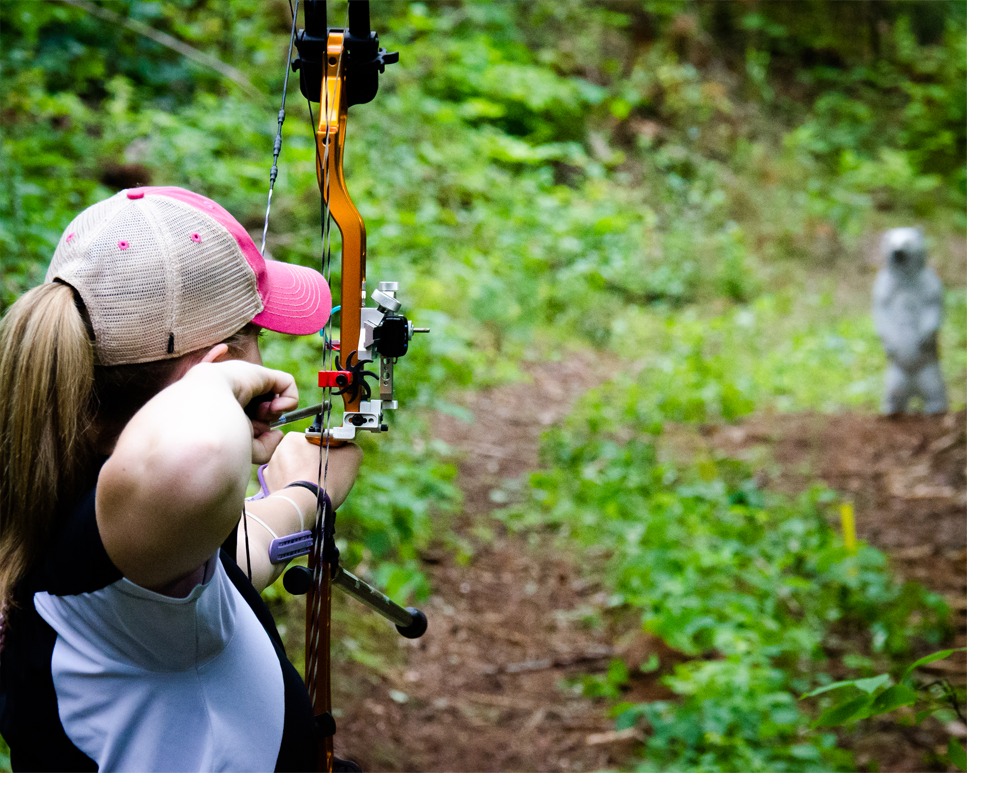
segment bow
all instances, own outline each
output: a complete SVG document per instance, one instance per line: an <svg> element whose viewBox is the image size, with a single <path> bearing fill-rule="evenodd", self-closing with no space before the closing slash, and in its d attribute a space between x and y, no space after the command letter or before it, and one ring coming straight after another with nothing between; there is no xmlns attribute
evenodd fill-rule
<svg viewBox="0 0 1000 800"><path fill-rule="evenodd" d="M364 222L348 194L343 168L348 108L371 101L378 91L378 75L398 59L398 53L387 53L370 27L368 0L349 0L347 27L326 28L326 0L306 0L304 30L296 31L298 2L293 10L292 41L300 56L288 65L299 73L301 91L310 103L318 103L318 116L314 118L317 175L323 204L323 273L331 283L334 276L330 255L331 220L342 236L340 283L340 341L333 340L332 315L323 332L323 359L317 382L323 390L322 403L278 419L276 426L316 414L306 439L320 446L319 483L322 487L331 448L353 439L357 431L386 432L382 411L399 407L393 396L394 363L406 353L413 334L429 330L416 328L400 311L397 282L381 282L369 295L375 306L366 306L366 234ZM401 635L414 639L426 632L427 620L418 609L401 607L340 566L334 538L335 515L324 494L318 493L317 522L310 538L308 567L291 567L282 580L290 593L307 595L305 681L317 718L319 772L339 771L344 765L333 757L330 673L330 591L334 585L394 622ZM271 173L268 212L277 170L288 76L287 66ZM337 395L344 401L342 415L334 408ZM378 381L378 398L374 397L368 380ZM366 370L378 358L378 374ZM262 249L266 240L267 214Z"/></svg>

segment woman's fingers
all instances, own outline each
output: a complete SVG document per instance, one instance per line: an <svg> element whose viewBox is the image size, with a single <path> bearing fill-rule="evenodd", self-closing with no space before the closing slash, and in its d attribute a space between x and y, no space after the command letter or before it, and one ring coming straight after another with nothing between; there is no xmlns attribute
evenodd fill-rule
<svg viewBox="0 0 1000 800"><path fill-rule="evenodd" d="M284 414L298 407L298 396L286 395L278 397L272 392L253 398L245 407L246 414L252 421L261 423L267 427ZM257 429L255 424L255 436Z"/></svg>
<svg viewBox="0 0 1000 800"><path fill-rule="evenodd" d="M231 360L215 363L200 363L191 368L185 375L185 380L225 380L238 403L245 408L254 401L254 410L263 409L260 413L271 415L275 413L279 416L290 408L296 407L298 402L298 390L293 376L285 372L268 368L245 361Z"/></svg>
<svg viewBox="0 0 1000 800"><path fill-rule="evenodd" d="M266 373L262 377L267 384L253 396L263 395L267 398L260 403L260 417L272 421L284 413L298 406L298 390L293 376L286 372L260 367L256 368Z"/></svg>
<svg viewBox="0 0 1000 800"><path fill-rule="evenodd" d="M283 432L270 429L270 423L298 405L298 390L294 378L288 373L240 360L232 360L212 364L218 369L222 370L229 382L236 399L243 407L252 427L251 461L256 464L268 463L283 437Z"/></svg>
<svg viewBox="0 0 1000 800"><path fill-rule="evenodd" d="M279 430L271 430L269 427L259 435L257 433L257 426L259 423L254 422L254 431L255 435L252 444L252 463L257 464L261 464L268 463L277 447L280 443L283 437L283 433Z"/></svg>
<svg viewBox="0 0 1000 800"><path fill-rule="evenodd" d="M286 402L290 398L298 399L298 391L293 377L288 373L241 361L229 361L219 365L229 370L234 384L234 393L239 401L244 407L256 398L270 395L272 398L261 403L273 404L283 397Z"/></svg>
<svg viewBox="0 0 1000 800"><path fill-rule="evenodd" d="M273 421L298 405L298 389L293 376L286 372L268 368L245 361L231 360L212 365L223 371L229 381L236 398L251 419L269 422Z"/></svg>

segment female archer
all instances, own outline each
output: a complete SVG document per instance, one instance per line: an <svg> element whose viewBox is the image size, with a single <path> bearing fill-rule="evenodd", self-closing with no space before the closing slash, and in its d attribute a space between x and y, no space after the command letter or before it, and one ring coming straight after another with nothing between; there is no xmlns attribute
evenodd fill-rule
<svg viewBox="0 0 1000 800"><path fill-rule="evenodd" d="M258 593L282 572L267 555L274 539L314 527L319 504L339 507L354 484L362 453L354 444L332 450L322 484L317 486L318 449L300 434L272 432L269 424L298 404L297 388L291 375L263 367L257 342L260 328L297 335L318 332L331 314L330 289L319 272L262 258L241 225L215 202L182 188L150 187L124 191L83 211L62 234L44 282L11 306L0 328L0 732L10 747L12 768L19 771L313 771L316 760L316 725L303 682L285 655L275 626ZM253 464L265 464L270 495L246 507L245 495Z"/></svg>

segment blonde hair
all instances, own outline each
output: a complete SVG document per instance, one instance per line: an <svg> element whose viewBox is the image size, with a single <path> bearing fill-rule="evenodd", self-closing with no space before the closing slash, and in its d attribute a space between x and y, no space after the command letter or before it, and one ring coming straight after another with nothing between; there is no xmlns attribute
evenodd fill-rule
<svg viewBox="0 0 1000 800"><path fill-rule="evenodd" d="M10 307L0 326L0 534L0 613L10 603L14 585L37 560L47 544L57 503L75 498L93 475L92 425L94 416L94 350L86 326L77 309L73 290L65 284L47 283L30 290Z"/></svg>
<svg viewBox="0 0 1000 800"><path fill-rule="evenodd" d="M92 332L86 309L73 288L57 281L32 288L14 303L0 322L0 549L0 617L7 617L16 583L33 567L49 543L56 514L94 485L99 458L96 449L100 437L115 436L144 404L173 381L185 362L198 362L211 348L204 348L177 358L134 365L96 366ZM238 358L257 335L258 328L250 322L225 340Z"/></svg>

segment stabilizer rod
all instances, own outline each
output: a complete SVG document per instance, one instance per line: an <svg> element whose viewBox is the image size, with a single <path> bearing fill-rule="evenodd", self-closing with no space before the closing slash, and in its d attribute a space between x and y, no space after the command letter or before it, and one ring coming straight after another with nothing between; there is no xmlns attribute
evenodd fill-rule
<svg viewBox="0 0 1000 800"><path fill-rule="evenodd" d="M394 623L400 635L412 639L418 638L426 632L428 623L425 615L416 608L400 606L374 587L338 565L330 582L345 593L366 605L380 615ZM312 571L304 566L298 565L288 568L283 577L283 585L290 594L305 594L312 583Z"/></svg>

